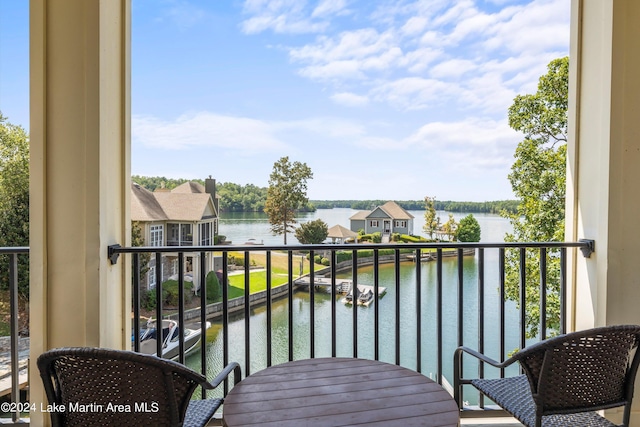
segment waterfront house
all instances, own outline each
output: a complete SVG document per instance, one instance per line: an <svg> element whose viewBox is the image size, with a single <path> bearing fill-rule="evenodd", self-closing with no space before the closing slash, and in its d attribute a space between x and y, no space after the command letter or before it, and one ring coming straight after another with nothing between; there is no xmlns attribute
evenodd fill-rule
<svg viewBox="0 0 640 427"><path fill-rule="evenodd" d="M31 0L30 5L30 296L30 402L40 408L46 400L42 383L37 377L37 357L48 349L69 346L131 348L131 256L123 256L115 263L107 248L114 244L129 246L131 239L130 193L131 159L131 0L69 0L65 1ZM640 121L636 119L640 106L640 50L637 41L640 36L640 4L637 0L595 1L571 0L571 52L567 156L566 241L594 240L595 252L588 257L570 252L567 258L566 325L568 330L625 323L640 323L640 289L634 236L640 235L640 196L637 190L640 176ZM630 427L640 426L640 399L634 400ZM47 412L30 412L32 426L46 425ZM544 42L540 40L526 40L530 45ZM415 322L407 321L407 328L415 327ZM611 411L613 419L621 414Z"/></svg>
<svg viewBox="0 0 640 427"><path fill-rule="evenodd" d="M357 232L362 229L367 234L379 232L383 235L383 242L388 242L389 238L392 233L409 234L413 234L413 222L414 216L409 213L394 201L388 201L383 205L377 207L370 211L359 211L350 218L350 230Z"/></svg>
<svg viewBox="0 0 640 427"><path fill-rule="evenodd" d="M195 182L187 182L171 190L161 189L152 192L135 183L131 183L131 220L140 226L145 246L213 246L218 227L218 201L216 197L215 180L207 177L204 186ZM194 289L199 288L200 254L194 253L185 257L184 271L186 279L194 282ZM170 278L175 278L178 273L178 256L165 256L162 263L160 281ZM149 288L155 286L156 281L155 256L152 254L147 275L140 280ZM212 254L207 252L205 264L208 273L214 268Z"/></svg>

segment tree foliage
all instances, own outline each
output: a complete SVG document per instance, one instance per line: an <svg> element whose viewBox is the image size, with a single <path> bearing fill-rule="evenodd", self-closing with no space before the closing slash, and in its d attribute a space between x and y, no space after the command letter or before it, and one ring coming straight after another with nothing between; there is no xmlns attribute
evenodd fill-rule
<svg viewBox="0 0 640 427"><path fill-rule="evenodd" d="M303 244L320 244L328 237L328 226L321 218L301 224L295 231L295 235L299 242Z"/></svg>
<svg viewBox="0 0 640 427"><path fill-rule="evenodd" d="M566 186L566 147L568 95L568 56L550 62L547 74L541 76L536 94L518 95L509 109L509 123L512 128L524 134L524 140L518 144L509 179L514 193L519 200L517 212L501 214L512 222L513 232L505 236L506 242L535 242L562 241L564 237L564 213ZM539 250L527 250L524 255L526 271L525 283L527 322L527 332L529 336L537 336L540 319L539 300L540 254ZM560 291L559 286L559 254L550 250L547 254L547 325L553 330L559 330ZM520 251L508 251L506 262L506 286L507 298L517 302L520 294Z"/></svg>
<svg viewBox="0 0 640 427"><path fill-rule="evenodd" d="M22 127L9 123L0 112L0 247L8 247L29 246L29 139L27 133ZM29 280L29 271L28 258L21 255L18 259L18 290L24 296L28 296ZM9 279L7 269L3 268L0 271L0 286L4 289L8 288Z"/></svg>
<svg viewBox="0 0 640 427"><path fill-rule="evenodd" d="M297 162L290 162L288 156L284 156L274 163L273 170L270 176L269 183L264 211L268 214L271 227L271 232L275 235L284 235L284 244L287 244L287 233L293 231L296 222L295 217L295 211L299 208L305 206L308 202L307 193L307 181L314 176L311 170L305 163Z"/></svg>
<svg viewBox="0 0 640 427"><path fill-rule="evenodd" d="M143 231L142 227L138 221L132 221L131 232L131 247L138 247L145 246ZM142 281L146 274L149 270L149 263L151 259L151 253L142 253L138 255L139 259L138 263L139 269L139 276Z"/></svg>
<svg viewBox="0 0 640 427"><path fill-rule="evenodd" d="M457 237L458 229L458 224L455 220L452 213L449 213L447 221L443 224L441 228L441 232L446 235L449 241L453 241Z"/></svg>
<svg viewBox="0 0 640 427"><path fill-rule="evenodd" d="M457 233L457 237L460 242L479 242L481 238L481 228L478 222L475 217L471 214L470 214L460 220L458 227Z"/></svg>
<svg viewBox="0 0 640 427"><path fill-rule="evenodd" d="M439 226L439 218L436 214L435 201L435 197L430 197L426 196L424 199L424 206L425 212L424 217L425 223L423 227L423 231L432 239L434 234Z"/></svg>

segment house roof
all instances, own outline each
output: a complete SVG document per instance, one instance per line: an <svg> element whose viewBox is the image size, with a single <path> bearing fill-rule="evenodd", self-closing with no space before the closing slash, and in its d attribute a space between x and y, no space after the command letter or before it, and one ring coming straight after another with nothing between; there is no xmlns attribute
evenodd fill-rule
<svg viewBox="0 0 640 427"><path fill-rule="evenodd" d="M337 238L342 239L351 238L355 238L358 234L340 225L336 225L328 229L328 238Z"/></svg>
<svg viewBox="0 0 640 427"><path fill-rule="evenodd" d="M171 190L171 193L206 193L204 186L196 182L189 181L182 184Z"/></svg>
<svg viewBox="0 0 640 427"><path fill-rule="evenodd" d="M383 205L378 207L372 211L360 211L355 214L348 219L353 220L364 220L371 217L377 210L381 210L388 217L394 219L405 220L409 220L415 217L409 213L395 202L393 201L388 201ZM380 218L379 216L374 218Z"/></svg>
<svg viewBox="0 0 640 427"><path fill-rule="evenodd" d="M135 183L131 183L131 219L135 221L157 221L166 220L167 216L162 207L157 200L154 193Z"/></svg>
<svg viewBox="0 0 640 427"><path fill-rule="evenodd" d="M394 201L390 201L379 207L384 211L393 219L404 219L409 220L415 217L409 213L395 202Z"/></svg>
<svg viewBox="0 0 640 427"><path fill-rule="evenodd" d="M360 211L353 215L348 219L352 220L365 220L367 217L371 212L366 210L364 211Z"/></svg>
<svg viewBox="0 0 640 427"><path fill-rule="evenodd" d="M209 194L205 192L200 192L198 186L204 189L204 187L196 183L185 183L171 191L151 192L145 189L138 184L132 183L131 190L131 219L135 221L166 221L170 220L181 221L188 221L192 222L200 220L210 212L215 210Z"/></svg>

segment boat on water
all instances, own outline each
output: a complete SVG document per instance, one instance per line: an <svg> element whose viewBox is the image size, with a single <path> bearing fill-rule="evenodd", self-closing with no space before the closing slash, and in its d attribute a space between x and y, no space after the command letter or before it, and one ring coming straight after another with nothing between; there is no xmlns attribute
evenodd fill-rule
<svg viewBox="0 0 640 427"><path fill-rule="evenodd" d="M186 323L184 328L180 327L179 322L171 319L163 319L161 323L160 335L158 332L157 320L153 319L147 319L146 324L140 331L140 352L145 354L156 355L157 351L157 342L158 336L162 336L162 357L176 361L179 357L179 339L181 332L184 337L184 346L185 356L194 351L200 344L203 332L200 323ZM207 320L205 330L212 326Z"/></svg>
<svg viewBox="0 0 640 427"><path fill-rule="evenodd" d="M373 286L367 285L357 285L358 289L357 305L368 306L373 302L374 298L374 290ZM349 305L353 305L353 292L354 291L350 290L341 301L345 304ZM386 288L380 286L379 291L379 296L380 298L386 294Z"/></svg>

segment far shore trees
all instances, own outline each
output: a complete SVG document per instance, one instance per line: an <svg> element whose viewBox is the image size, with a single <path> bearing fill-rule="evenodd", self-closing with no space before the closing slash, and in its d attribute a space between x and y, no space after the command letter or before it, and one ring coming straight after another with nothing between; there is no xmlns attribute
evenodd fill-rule
<svg viewBox="0 0 640 427"><path fill-rule="evenodd" d="M524 139L517 146L509 180L514 193L520 202L516 213L501 214L512 222L513 232L505 236L505 242L543 242L564 240L564 214L566 187L566 158L569 57L552 60L548 65L548 73L540 77L536 94L518 95L508 111L509 125L515 130L524 133ZM527 334L532 337L537 335L540 321L539 302L540 251L531 249L526 251L526 290ZM560 323L560 258L557 250L548 250L547 255L547 327L554 331L559 331ZM506 288L507 298L518 303L519 299L520 268L519 251L507 251L506 264Z"/></svg>
<svg viewBox="0 0 640 427"><path fill-rule="evenodd" d="M314 176L311 170L305 163L297 162L290 162L288 156L279 159L274 165L269 181L269 186L267 192L267 198L264 210L269 217L269 221L271 226L271 232L275 235L283 235L285 246L287 243L287 232L294 232L295 216L295 210L305 205L308 201L307 194L307 181Z"/></svg>

